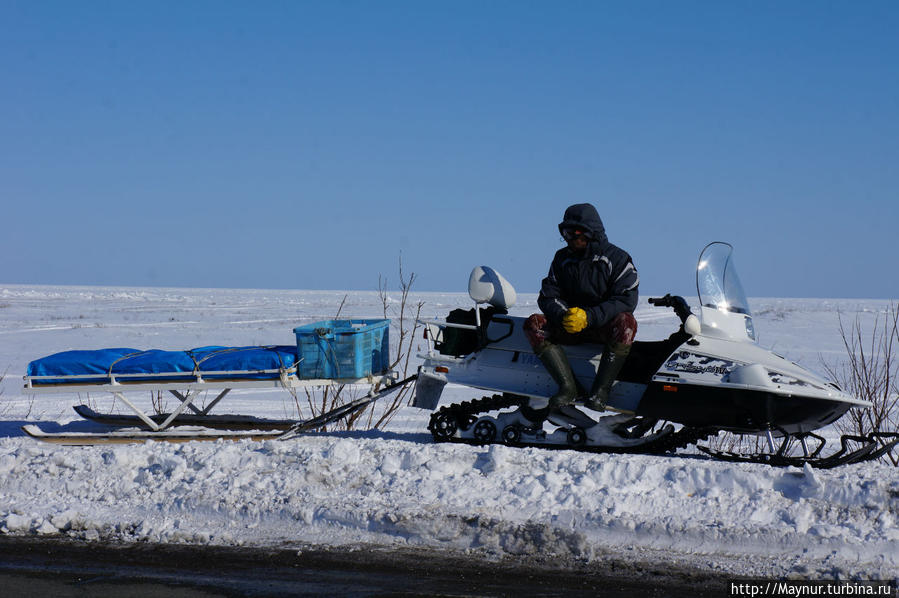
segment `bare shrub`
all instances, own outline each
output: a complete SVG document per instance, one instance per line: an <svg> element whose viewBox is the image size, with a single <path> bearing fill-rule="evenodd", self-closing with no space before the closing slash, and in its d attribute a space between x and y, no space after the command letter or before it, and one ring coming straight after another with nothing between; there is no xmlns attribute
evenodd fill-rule
<svg viewBox="0 0 899 598"><path fill-rule="evenodd" d="M848 361L838 366L823 364L828 373L846 392L855 397L872 403L871 408L853 408L836 425L843 434L867 435L871 433L896 432L899 428L899 353L899 308L892 303L885 314L876 316L870 333L864 330L858 314L850 326L845 324L841 314L839 329L847 355ZM882 458L899 467L899 456L890 451Z"/></svg>
<svg viewBox="0 0 899 598"><path fill-rule="evenodd" d="M35 399L35 395L31 393L28 397L28 404L24 414L20 415L25 419L29 419L34 411ZM13 412L16 407L15 401L8 403L0 403L0 416L6 416ZM0 376L0 384L1 384L8 374L9 368L9 366ZM2 396L4 393L4 389L0 386L0 400L2 400Z"/></svg>
<svg viewBox="0 0 899 598"><path fill-rule="evenodd" d="M399 287L400 295L399 304L391 306L388 290L387 280L379 277L379 295L381 300L383 317L390 318L395 332L394 338L398 339L389 366L390 370L398 372L400 379L409 377L410 361L415 348L414 342L420 326L419 321L424 302L419 300L414 306L410 304L409 295L416 276L412 272L408 278L404 276L402 260L399 261ZM389 397L389 402L385 404L377 420L372 423L375 410L370 410L368 416L368 424L370 428L379 429L386 425L409 400L409 394L412 388L412 384L404 386Z"/></svg>
<svg viewBox="0 0 899 598"><path fill-rule="evenodd" d="M740 434L724 431L720 431L716 436L708 438L706 442L707 446L714 451L723 452L728 452L742 454L750 454L769 453L769 447L765 436L752 434ZM779 444L782 440L779 439L775 441ZM792 441L788 446L792 446Z"/></svg>
<svg viewBox="0 0 899 598"><path fill-rule="evenodd" d="M764 432L752 434L742 434L724 431L720 431L717 435L708 439L706 443L709 448L715 451L748 455L771 454L771 447ZM782 433L772 429L772 437L775 452L779 452L783 447L783 454L788 456L793 455L802 455L803 453L801 441L794 436L789 436L785 442ZM814 446L810 449L814 451Z"/></svg>
<svg viewBox="0 0 899 598"><path fill-rule="evenodd" d="M166 413L167 409L167 403L164 399L163 391L151 391L150 395L152 407L155 413L161 415Z"/></svg>
<svg viewBox="0 0 899 598"><path fill-rule="evenodd" d="M406 276L400 259L399 268L399 300L394 300L390 297L386 278L380 275L378 290L382 306L383 318L391 320L391 335L394 340L388 370L397 372L401 380L408 377L414 345L415 334L419 328L418 320L424 303L420 301L413 305L410 299L410 293L416 277L414 272ZM382 429L408 401L412 384L404 386L378 403L374 403L318 430L352 430L364 422L367 429ZM304 411L310 413L312 417L317 417L364 396L367 390L345 384L304 389L305 406L299 393L292 392L297 413L302 420ZM334 319L339 318L347 299L345 295Z"/></svg>

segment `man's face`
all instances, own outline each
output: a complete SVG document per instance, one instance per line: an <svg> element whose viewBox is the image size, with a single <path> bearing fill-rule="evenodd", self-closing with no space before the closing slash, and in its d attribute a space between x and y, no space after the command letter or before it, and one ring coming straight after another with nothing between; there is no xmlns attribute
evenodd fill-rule
<svg viewBox="0 0 899 598"><path fill-rule="evenodd" d="M577 228L565 229L562 234L568 245L569 249L575 252L583 252L587 247L589 240L587 231Z"/></svg>

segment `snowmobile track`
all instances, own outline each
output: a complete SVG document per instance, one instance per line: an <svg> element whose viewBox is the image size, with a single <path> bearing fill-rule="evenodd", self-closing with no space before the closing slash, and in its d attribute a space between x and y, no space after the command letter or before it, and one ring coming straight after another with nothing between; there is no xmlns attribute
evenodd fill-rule
<svg viewBox="0 0 899 598"><path fill-rule="evenodd" d="M479 435L476 427L475 438L461 438L454 436L457 430L467 430L478 422L478 414L519 406L524 398L513 395L495 395L443 407L432 415L428 425L435 442L448 442L461 443L479 446L491 444L501 444L521 448L533 448L558 449L597 453L644 454L662 454L674 452L717 434L718 429L685 427L676 432L672 432L654 440L635 446L585 446L576 441L565 444L555 444L506 439L501 435ZM569 432L569 440L577 440L577 436ZM572 428L572 431L584 432L578 428Z"/></svg>

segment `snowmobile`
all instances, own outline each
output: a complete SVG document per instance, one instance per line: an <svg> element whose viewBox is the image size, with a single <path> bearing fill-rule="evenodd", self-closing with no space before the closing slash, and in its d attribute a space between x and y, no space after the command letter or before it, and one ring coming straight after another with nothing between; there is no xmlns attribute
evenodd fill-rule
<svg viewBox="0 0 899 598"><path fill-rule="evenodd" d="M681 324L666 340L636 341L611 391L606 414L597 413L577 403L552 411L545 422L528 420L528 404L543 404L558 388L526 340L523 326L526 318L507 314L517 299L514 287L490 266L475 267L469 281L469 294L476 306L471 310L453 310L445 320L423 320L429 345L416 382L414 406L434 411L428 426L435 441L569 449L603 452L667 453L698 443L723 431L761 436L767 440L768 452L738 454L697 447L716 458L782 465L829 467L880 457L899 441L895 434L842 437L840 450L823 457L824 439L813 432L835 421L851 408L867 408L871 403L850 396L834 384L757 344L751 311L735 268L731 244L713 241L702 250L696 272L699 307L696 315L683 297L670 295L648 299L651 306L672 308ZM590 388L604 349L598 344L564 346L581 387ZM436 408L446 384L462 385L493 393L481 399Z"/></svg>

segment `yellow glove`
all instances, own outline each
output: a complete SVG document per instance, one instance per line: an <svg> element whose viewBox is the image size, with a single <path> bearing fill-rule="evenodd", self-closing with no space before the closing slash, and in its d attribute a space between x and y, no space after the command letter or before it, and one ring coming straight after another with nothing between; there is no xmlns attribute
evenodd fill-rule
<svg viewBox="0 0 899 598"><path fill-rule="evenodd" d="M562 319L562 325L565 331L571 334L578 333L587 327L587 313L582 309L577 307L573 307L568 309L568 310Z"/></svg>

